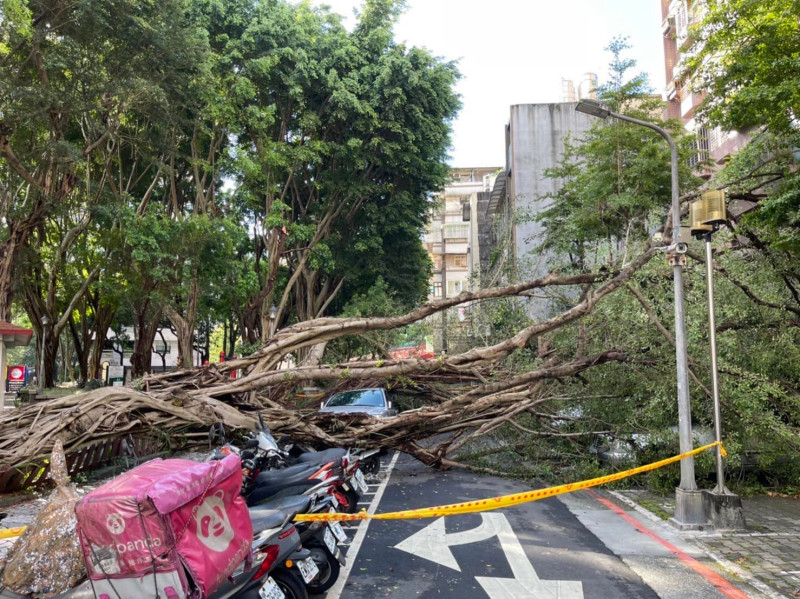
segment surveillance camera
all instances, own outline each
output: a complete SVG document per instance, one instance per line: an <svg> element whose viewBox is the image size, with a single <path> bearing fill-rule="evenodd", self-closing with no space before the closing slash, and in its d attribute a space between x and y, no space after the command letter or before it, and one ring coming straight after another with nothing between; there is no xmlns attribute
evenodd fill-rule
<svg viewBox="0 0 800 599"><path fill-rule="evenodd" d="M680 254L686 254L689 248L688 244L684 242L680 242L675 245L675 253Z"/></svg>
<svg viewBox="0 0 800 599"><path fill-rule="evenodd" d="M663 235L660 231L653 234L652 238L655 243L661 243L663 240Z"/></svg>

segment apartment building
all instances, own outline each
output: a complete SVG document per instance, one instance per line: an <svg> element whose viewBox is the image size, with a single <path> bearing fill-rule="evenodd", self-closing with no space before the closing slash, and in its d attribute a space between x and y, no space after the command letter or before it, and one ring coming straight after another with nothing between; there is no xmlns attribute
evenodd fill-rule
<svg viewBox="0 0 800 599"><path fill-rule="evenodd" d="M596 92L598 85L598 76L594 73L584 73L577 87L572 80L562 78L561 102L576 102L582 99L596 99Z"/></svg>
<svg viewBox="0 0 800 599"><path fill-rule="evenodd" d="M503 167L480 167L478 168L453 168L451 175L451 180L437 197L436 205L425 235L425 246L433 263L433 270L429 298L431 300L453 297L464 291L474 289L477 285L475 278L480 268L477 219L472 216L477 213L478 193L490 190L490 181Z"/></svg>
<svg viewBox="0 0 800 599"><path fill-rule="evenodd" d="M503 168L497 167L452 168L450 180L441 193L437 195L430 221L424 237L424 243L433 263L433 271L430 284L429 301L457 296L464 291L473 290L479 286L480 257L478 235L478 220L475 216L478 210L478 195L490 190L493 179ZM437 352L447 348L447 340L442 335L440 320L435 322L438 328L434 336L433 350ZM462 311L456 318L465 317Z"/></svg>
<svg viewBox="0 0 800 599"><path fill-rule="evenodd" d="M728 132L717 127L711 128L696 119L696 110L706 96L704 91L694 89L691 79L687 76L684 61L684 54L692 43L691 27L702 20L706 9L704 0L660 0L663 20L662 27L666 75L666 87L667 107L665 113L666 118L678 118L682 120L689 131L693 131L697 138L697 152L692 160L696 163L710 158L713 165L704 175L710 176L714 170L725 163L731 155L739 151L751 140L747 133L734 131Z"/></svg>

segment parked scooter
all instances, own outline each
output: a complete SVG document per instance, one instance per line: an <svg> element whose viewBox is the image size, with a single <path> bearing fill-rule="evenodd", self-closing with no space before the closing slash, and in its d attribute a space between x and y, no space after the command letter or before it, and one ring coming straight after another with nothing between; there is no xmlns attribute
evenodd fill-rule
<svg viewBox="0 0 800 599"><path fill-rule="evenodd" d="M253 553L252 564L244 563L235 571L229 580L224 582L208 599L308 599L308 594L305 584L318 576L319 572L309 550L302 547L299 531L291 522L294 515L307 509L310 501L307 497L285 510L257 508L249 511L255 533L252 545Z"/></svg>
<svg viewBox="0 0 800 599"><path fill-rule="evenodd" d="M248 441L247 447L255 452L256 458L253 463L256 470L265 468L290 470L305 464L321 464L331 460L335 467L342 467L342 482L333 490L343 512L352 513L357 512L357 504L362 494L367 492L368 488L360 468L363 457L372 460L377 459L379 450L369 450L358 452L337 448L315 451L296 444L282 450L259 413L259 428L254 437Z"/></svg>
<svg viewBox="0 0 800 599"><path fill-rule="evenodd" d="M218 435L224 444L213 452L212 459L220 459L233 452L241 456L244 479L242 493L251 507L272 498L306 493L320 481L329 481L330 491L336 498L339 509L349 513L355 513L361 494L367 491L367 486L359 467L359 460L353 458L350 451L341 449L331 449L319 452L308 452L300 459L292 459L295 465L289 465L289 454L280 448L259 414L259 430L241 450L229 443L225 443L223 425L212 427L208 437L211 443Z"/></svg>
<svg viewBox="0 0 800 599"><path fill-rule="evenodd" d="M318 576L305 584L310 594L323 593L335 584L340 572L340 567L345 565L346 561L338 546L339 543L345 542L349 539L341 526L338 522L299 522L295 524L300 534L300 538L304 548L309 550L313 559L319 570ZM316 512L335 511L332 496L313 498L308 512ZM303 499L295 497L285 497L272 500L262 505L267 508L282 510L294 508L295 503Z"/></svg>

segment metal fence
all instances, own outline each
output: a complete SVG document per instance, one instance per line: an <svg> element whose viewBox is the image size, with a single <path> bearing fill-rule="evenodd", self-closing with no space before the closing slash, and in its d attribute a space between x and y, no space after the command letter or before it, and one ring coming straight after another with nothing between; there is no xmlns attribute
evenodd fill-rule
<svg viewBox="0 0 800 599"><path fill-rule="evenodd" d="M66 455L68 473L72 479L78 474L93 471L110 465L122 458L127 457L133 461L136 456L148 456L158 452L158 443L155 439L144 437L134 437L128 435L94 443ZM53 483L49 476L50 460L39 463L34 463L0 470L0 493L8 493L34 489L40 490L52 487Z"/></svg>

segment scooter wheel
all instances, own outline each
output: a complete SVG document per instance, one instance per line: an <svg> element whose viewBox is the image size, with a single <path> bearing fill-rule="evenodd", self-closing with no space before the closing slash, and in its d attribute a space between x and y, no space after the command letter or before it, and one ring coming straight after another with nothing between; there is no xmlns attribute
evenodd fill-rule
<svg viewBox="0 0 800 599"><path fill-rule="evenodd" d="M316 564L319 570L318 576L306 585L309 594L313 595L323 593L332 587L338 579L340 572L340 565L338 560L324 547L308 546L312 558Z"/></svg>
<svg viewBox="0 0 800 599"><path fill-rule="evenodd" d="M366 459L362 464L361 468L365 473L375 475L379 474L380 466L380 458L378 454L374 454Z"/></svg>
<svg viewBox="0 0 800 599"><path fill-rule="evenodd" d="M301 579L292 572L282 568L271 572L270 575L283 593L286 599L308 599L308 592Z"/></svg>
<svg viewBox="0 0 800 599"><path fill-rule="evenodd" d="M358 512L358 505L359 495L352 489L346 490L340 489L337 493L337 499L339 500L341 512L352 514Z"/></svg>

